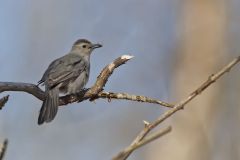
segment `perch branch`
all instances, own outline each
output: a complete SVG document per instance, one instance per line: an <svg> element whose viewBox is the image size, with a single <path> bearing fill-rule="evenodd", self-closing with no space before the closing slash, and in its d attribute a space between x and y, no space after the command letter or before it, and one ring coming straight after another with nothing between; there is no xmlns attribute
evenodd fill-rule
<svg viewBox="0 0 240 160"><path fill-rule="evenodd" d="M0 160L3 160L4 156L5 155L8 144L8 140L6 139L5 139L0 148Z"/></svg>
<svg viewBox="0 0 240 160"><path fill-rule="evenodd" d="M223 75L231 70L240 60L240 56L238 57L237 57L228 64L225 66L215 74L212 75L194 91L186 98L182 100L178 103L171 109L170 109L160 116L157 120L153 122L148 124L137 136L131 144L126 148L131 147L132 147L139 143L146 137L149 132L165 120L171 116L176 112L184 108L184 106L201 93L212 84L217 80ZM116 155L114 160L123 160L127 159L130 154L131 154L133 150L129 152L127 152L123 157L122 150L117 156Z"/></svg>
<svg viewBox="0 0 240 160"><path fill-rule="evenodd" d="M76 102L80 102L88 99L92 100L100 98L117 99L122 99L136 101L142 102L153 103L172 108L174 106L172 105L162 101L143 96L134 95L130 95L125 93L123 93L103 92L103 88L105 85L108 79L111 75L113 73L114 69L125 63L133 57L134 56L124 55L116 59L102 70L95 83L91 88L78 92L80 93L68 95L60 97L60 105L66 105L70 103ZM45 98L45 93L38 86L34 84L24 83L4 82L0 82L0 93L6 91L16 91L25 92L31 94L37 98L43 101Z"/></svg>

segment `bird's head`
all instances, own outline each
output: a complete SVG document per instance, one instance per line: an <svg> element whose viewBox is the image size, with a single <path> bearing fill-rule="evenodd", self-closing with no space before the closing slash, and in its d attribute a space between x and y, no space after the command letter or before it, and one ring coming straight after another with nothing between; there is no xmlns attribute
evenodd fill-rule
<svg viewBox="0 0 240 160"><path fill-rule="evenodd" d="M80 39L78 40L74 43L72 47L72 51L80 53L82 55L90 55L91 53L94 49L102 47L102 45L100 44L94 44L89 41L85 39Z"/></svg>

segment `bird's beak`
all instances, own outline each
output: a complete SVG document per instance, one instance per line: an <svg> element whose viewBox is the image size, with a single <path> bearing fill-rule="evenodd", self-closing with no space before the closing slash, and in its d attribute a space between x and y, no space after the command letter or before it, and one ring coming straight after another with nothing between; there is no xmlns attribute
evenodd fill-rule
<svg viewBox="0 0 240 160"><path fill-rule="evenodd" d="M91 47L93 49L99 48L103 46L100 44L92 44Z"/></svg>

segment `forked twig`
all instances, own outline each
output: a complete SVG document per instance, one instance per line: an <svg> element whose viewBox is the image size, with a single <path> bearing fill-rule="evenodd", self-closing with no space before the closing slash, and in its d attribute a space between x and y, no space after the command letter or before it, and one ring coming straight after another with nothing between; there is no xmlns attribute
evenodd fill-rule
<svg viewBox="0 0 240 160"><path fill-rule="evenodd" d="M187 104L197 96L201 93L212 84L217 80L223 75L231 70L240 60L240 56L238 56L228 64L216 73L212 75L194 91L190 94L189 95L189 96L182 100L178 103L171 109L170 109L163 114L157 119L154 122L150 123L141 131L130 145L131 146L125 147L127 148L135 146L141 142L148 134L148 133L165 120L171 116L176 112L184 108L185 105ZM125 148L124 150L118 153L113 159L116 160L123 160L127 159L130 154L131 154L133 150L129 152L124 152Z"/></svg>

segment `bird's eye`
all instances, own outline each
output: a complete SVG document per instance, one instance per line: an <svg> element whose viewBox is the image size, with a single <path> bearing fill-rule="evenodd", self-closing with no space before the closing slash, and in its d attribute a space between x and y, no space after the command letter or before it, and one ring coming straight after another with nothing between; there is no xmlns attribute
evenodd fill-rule
<svg viewBox="0 0 240 160"><path fill-rule="evenodd" d="M84 45L81 47L85 48L88 46Z"/></svg>

